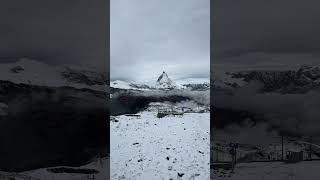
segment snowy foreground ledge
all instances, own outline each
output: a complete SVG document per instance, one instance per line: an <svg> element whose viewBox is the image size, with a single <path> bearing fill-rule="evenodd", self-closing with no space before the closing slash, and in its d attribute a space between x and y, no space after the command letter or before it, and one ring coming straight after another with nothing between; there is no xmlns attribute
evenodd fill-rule
<svg viewBox="0 0 320 180"><path fill-rule="evenodd" d="M105 157L107 158L101 158L94 161L88 164L74 169L89 169L98 171L99 172L94 174L72 173L53 173L47 170L54 168L61 168L63 167L58 167L44 168L28 171L16 173L12 172L6 172L0 171L0 180L105 180L110 179L105 176L109 175L109 157ZM73 167L68 167L64 166L63 168L71 168Z"/></svg>
<svg viewBox="0 0 320 180"><path fill-rule="evenodd" d="M319 169L320 161L306 161L292 164L288 164L281 162L267 162L247 163L243 163L237 164L235 171L232 173L228 170L223 170L221 169L217 170L213 170L212 178L216 180L316 180L320 179L319 173Z"/></svg>
<svg viewBox="0 0 320 180"><path fill-rule="evenodd" d="M151 180L188 179L210 180L210 167L209 163L210 149L210 113L187 113L179 117L168 116L160 119L156 117L156 112L143 112L138 114L141 117L125 116L126 115L117 116L115 121L110 122L111 134L110 174L110 180L116 180L121 179L140 180L153 179Z"/></svg>

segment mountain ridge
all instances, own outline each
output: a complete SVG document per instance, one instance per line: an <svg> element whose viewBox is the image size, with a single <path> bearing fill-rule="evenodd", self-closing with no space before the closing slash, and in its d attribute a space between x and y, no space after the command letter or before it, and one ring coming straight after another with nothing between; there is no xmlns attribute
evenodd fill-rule
<svg viewBox="0 0 320 180"><path fill-rule="evenodd" d="M20 83L34 85L46 86L51 87L55 87L68 86L80 89L84 88L102 91L106 91L107 78L105 75L87 67L67 66L55 66L46 64L42 62L31 59L25 58L21 58L16 61L11 63L7 63L1 64L0 69L0 80L8 81L16 83Z"/></svg>
<svg viewBox="0 0 320 180"><path fill-rule="evenodd" d="M305 93L311 90L315 90L320 88L320 66L302 65L298 69L288 70L251 70L245 71L227 72L219 75L223 77L219 79L216 75L216 80L213 84L215 88L224 88L229 89L242 87L247 84L253 82L257 82L262 84L262 88L259 89L259 91L264 92L278 92L284 94L288 94Z"/></svg>
<svg viewBox="0 0 320 180"><path fill-rule="evenodd" d="M210 86L210 82L208 80L198 79L200 80L195 79L194 80L189 82L189 79L183 81L180 79L179 83L175 82L169 78L167 74L163 71L164 72L160 75L155 83L151 85L142 83L133 82L129 82L122 80L114 80L110 82L110 87L113 88L117 89L136 90L148 91L153 90L175 90L188 89L192 91L200 90L201 91L209 90Z"/></svg>
<svg viewBox="0 0 320 180"><path fill-rule="evenodd" d="M174 89L178 88L178 85L170 79L166 73L165 72L164 70L163 72L159 77L156 82L156 88L161 89Z"/></svg>

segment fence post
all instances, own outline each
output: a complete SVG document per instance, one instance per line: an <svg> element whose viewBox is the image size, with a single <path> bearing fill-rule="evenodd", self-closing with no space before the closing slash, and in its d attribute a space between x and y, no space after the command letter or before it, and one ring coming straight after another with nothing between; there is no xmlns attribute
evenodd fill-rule
<svg viewBox="0 0 320 180"><path fill-rule="evenodd" d="M312 160L312 136L310 136L309 150L309 160Z"/></svg>
<svg viewBox="0 0 320 180"><path fill-rule="evenodd" d="M218 154L219 156L218 152L218 148L214 148L213 150L215 151L215 161L218 162L219 161Z"/></svg>
<svg viewBox="0 0 320 180"><path fill-rule="evenodd" d="M281 137L281 145L282 143L281 147L282 151L281 149L282 152L281 157L282 162L284 159L284 147L283 149L284 145L284 138L282 134Z"/></svg>

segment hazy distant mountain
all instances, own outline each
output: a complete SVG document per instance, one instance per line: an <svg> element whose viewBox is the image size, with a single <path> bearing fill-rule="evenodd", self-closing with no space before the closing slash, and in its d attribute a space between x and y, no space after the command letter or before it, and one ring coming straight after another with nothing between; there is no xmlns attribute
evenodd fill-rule
<svg viewBox="0 0 320 180"><path fill-rule="evenodd" d="M110 87L118 89L135 90L146 90L155 89L153 88L152 87L145 84L132 83L120 80L114 80L116 81L111 81L110 83Z"/></svg>
<svg viewBox="0 0 320 180"><path fill-rule="evenodd" d="M154 84L146 84L131 82L120 80L111 81L110 83L110 87L112 88L130 90L139 90L143 91L154 90L176 90L187 89L193 91L205 91L210 89L210 84L208 80L200 79L185 79L179 80L179 83L176 82L170 79L166 72L163 72L155 82Z"/></svg>
<svg viewBox="0 0 320 180"><path fill-rule="evenodd" d="M291 93L305 93L311 90L320 89L320 67L318 66L304 65L299 68L295 70L259 70L255 70L235 72L228 72L215 76L214 87L217 88L235 88L243 86L251 82L258 82L262 85L261 92L268 92Z"/></svg>
<svg viewBox="0 0 320 180"><path fill-rule="evenodd" d="M68 86L76 88L85 88L102 91L105 91L106 87L106 75L100 73L94 69L90 69L86 67L72 66L51 66L47 64L34 60L26 58L22 58L15 62L11 63L7 63L1 64L0 69L0 80L9 81L15 83L21 83L25 84L46 86L51 87L55 87Z"/></svg>
<svg viewBox="0 0 320 180"><path fill-rule="evenodd" d="M193 91L205 91L210 89L210 83L204 82L205 83L191 84L183 84L184 87Z"/></svg>

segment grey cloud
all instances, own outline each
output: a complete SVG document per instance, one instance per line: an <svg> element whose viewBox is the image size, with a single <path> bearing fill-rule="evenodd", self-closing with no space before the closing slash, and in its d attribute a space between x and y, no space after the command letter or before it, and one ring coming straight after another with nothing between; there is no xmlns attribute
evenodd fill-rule
<svg viewBox="0 0 320 180"><path fill-rule="evenodd" d="M214 14L215 18L213 19L214 27L214 58L213 63L218 63L230 61L230 56L240 56L236 61L240 63L247 60L241 57L244 54L260 52L261 53L279 54L283 53L288 54L319 54L320 50L320 38L319 34L320 26L320 12L318 9L320 2L315 0L303 2L296 0L283 0L279 1L273 0L244 0L240 1L228 0L219 0L214 2ZM290 64L290 58L281 60ZM304 59L299 60L303 61Z"/></svg>
<svg viewBox="0 0 320 180"><path fill-rule="evenodd" d="M194 74L200 74L202 77L205 73L209 78L210 38L210 15L209 0L181 0L177 1L165 0L153 0L149 1L145 0L111 0L111 21L110 25L111 31L111 78L118 79L127 79L140 81L154 79L165 69L172 78L180 78Z"/></svg>
<svg viewBox="0 0 320 180"><path fill-rule="evenodd" d="M260 94L255 91L261 86L256 83L251 83L244 87L234 91L234 95L230 95L218 92L216 91L212 97L213 107L225 108L240 111L246 111L255 114L261 118L265 119L268 124L279 128L280 130L301 135L319 135L320 129L318 119L320 118L320 114L318 110L320 97L319 91L311 91L305 94L280 94L276 93Z"/></svg>
<svg viewBox="0 0 320 180"><path fill-rule="evenodd" d="M2 0L0 3L0 34L1 38L0 47L0 57L6 61L20 57L28 57L51 64L80 64L89 65L97 67L104 72L108 69L107 42L107 38L108 30L107 26L108 20L108 1L102 0L96 0L92 1L84 0L56 0L52 1L34 0L23 1L19 0Z"/></svg>

